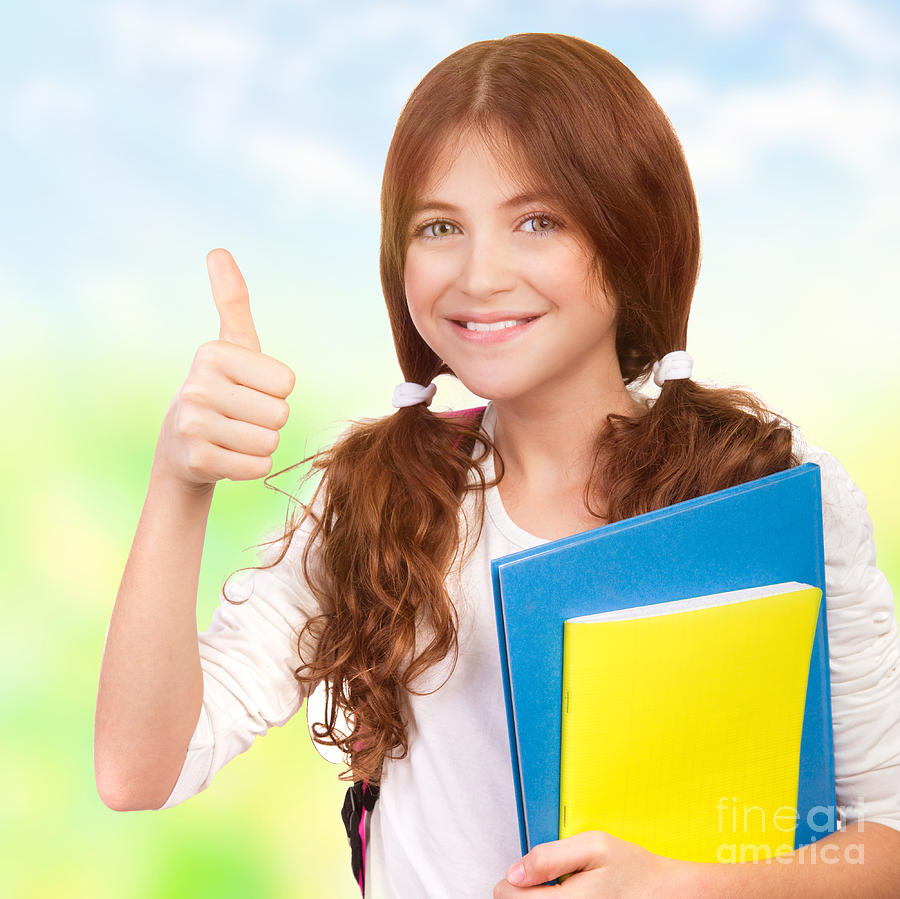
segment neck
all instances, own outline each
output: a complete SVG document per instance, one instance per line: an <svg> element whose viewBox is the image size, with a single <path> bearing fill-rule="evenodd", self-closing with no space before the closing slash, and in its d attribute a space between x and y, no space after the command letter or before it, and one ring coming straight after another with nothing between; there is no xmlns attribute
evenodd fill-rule
<svg viewBox="0 0 900 899"><path fill-rule="evenodd" d="M527 489L548 489L580 493L587 483L594 460L596 436L606 423L606 417L612 413L634 416L642 412L643 408L620 380L611 386L596 390L588 397L569 394L551 403L522 401L493 401L496 416L494 443L504 462L504 478Z"/></svg>

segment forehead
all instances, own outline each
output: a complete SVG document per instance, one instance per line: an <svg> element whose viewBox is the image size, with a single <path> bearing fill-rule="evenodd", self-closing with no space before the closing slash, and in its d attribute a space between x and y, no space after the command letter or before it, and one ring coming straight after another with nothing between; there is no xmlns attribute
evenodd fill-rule
<svg viewBox="0 0 900 899"><path fill-rule="evenodd" d="M485 177L513 193L543 193L535 177L529 177L529 166L522 153L505 139L472 131L466 131L461 133L453 133L439 143L430 165L425 166L414 188L414 193L418 199L433 194L452 175Z"/></svg>

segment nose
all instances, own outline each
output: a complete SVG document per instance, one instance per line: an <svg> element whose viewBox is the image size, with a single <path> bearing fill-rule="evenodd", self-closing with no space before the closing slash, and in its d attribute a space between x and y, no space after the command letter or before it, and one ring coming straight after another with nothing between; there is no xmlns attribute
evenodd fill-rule
<svg viewBox="0 0 900 899"><path fill-rule="evenodd" d="M475 299L488 299L494 294L510 290L514 287L515 275L511 249L503 244L502 236L484 233L468 238L462 251L457 281L457 286L459 290Z"/></svg>

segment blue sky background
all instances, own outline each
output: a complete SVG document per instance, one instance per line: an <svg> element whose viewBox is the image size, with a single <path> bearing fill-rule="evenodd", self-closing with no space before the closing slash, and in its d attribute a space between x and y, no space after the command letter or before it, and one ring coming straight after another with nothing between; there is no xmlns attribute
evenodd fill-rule
<svg viewBox="0 0 900 899"><path fill-rule="evenodd" d="M219 335L204 259L213 247L229 248L245 275L263 351L290 365L298 377L273 471L289 466L344 429L346 419L388 414L392 387L400 380L378 276L379 182L394 124L409 93L432 66L465 43L527 31L565 32L595 42L622 59L657 97L681 137L697 190L703 233L703 259L688 338L698 380L747 385L840 459L868 497L880 562L894 585L900 583L900 421L896 415L900 357L900 5L894 0L624 0L517 2L120 2L39 0L0 9L0 408L4 430L0 488L0 590L5 626L0 632L0 714L14 738L1 744L0 839L17 865L0 867L0 894L21 896L352 896L335 769L314 756L303 726L275 730L218 774L214 787L170 812L118 815L101 806L92 778L92 718L104 633L139 515L160 422L199 345ZM200 575L198 626L205 629L225 576L256 559L243 553L284 522L284 502L258 482L221 482L216 491ZM463 389L440 377L435 409L473 403Z"/></svg>
<svg viewBox="0 0 900 899"><path fill-rule="evenodd" d="M354 377L363 364L373 373L359 409L387 411L395 368L377 274L378 198L381 170L394 123L406 96L429 67L464 43L517 31L544 30L577 34L612 50L647 84L669 114L684 144L696 183L703 221L704 259L689 342L699 379L750 384L784 412L805 413L812 389L829 402L836 391L844 401L896 375L898 190L900 149L900 11L895 3L849 0L778 3L754 0L649 0L543 3L461 2L448 7L413 3L22 3L4 12L0 41L0 287L9 308L2 342L10 349L125 351L135 365L187 364L198 343L217 335L203 257L215 245L230 248L247 279L264 351L278 355L316 384L338 356Z"/></svg>

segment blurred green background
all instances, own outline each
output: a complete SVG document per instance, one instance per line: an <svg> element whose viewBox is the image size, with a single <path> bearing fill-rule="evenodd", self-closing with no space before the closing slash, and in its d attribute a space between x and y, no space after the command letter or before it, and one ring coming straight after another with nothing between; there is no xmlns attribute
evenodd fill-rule
<svg viewBox="0 0 900 899"><path fill-rule="evenodd" d="M216 245L230 249L246 277L263 350L293 367L298 379L272 471L287 467L335 437L350 419L387 414L398 372L377 277L378 182L393 125L407 95L430 67L466 42L522 31L556 31L584 36L617 54L656 94L682 138L700 201L705 252L688 345L698 379L749 385L840 459L869 499L880 563L894 586L900 574L900 489L894 468L900 444L896 394L900 313L896 246L900 228L900 19L892 3L825 0L801 4L643 0L604 3L460 3L449 9L399 3L105 3L20 5L0 12L0 268L3 443L0 519L4 627L0 633L5 735L0 752L0 894L19 897L350 897L356 895L340 813L345 786L309 742L304 711L223 768L209 790L166 812L115 813L99 802L92 775L93 712L105 630L140 512L159 426L199 344L218 335L204 257ZM288 500L259 482L218 484L208 528L198 598L198 627L205 628L228 574L257 561L255 546L282 527ZM440 378L436 409L474 403L464 390ZM296 491L297 470L272 481L281 490Z"/></svg>

